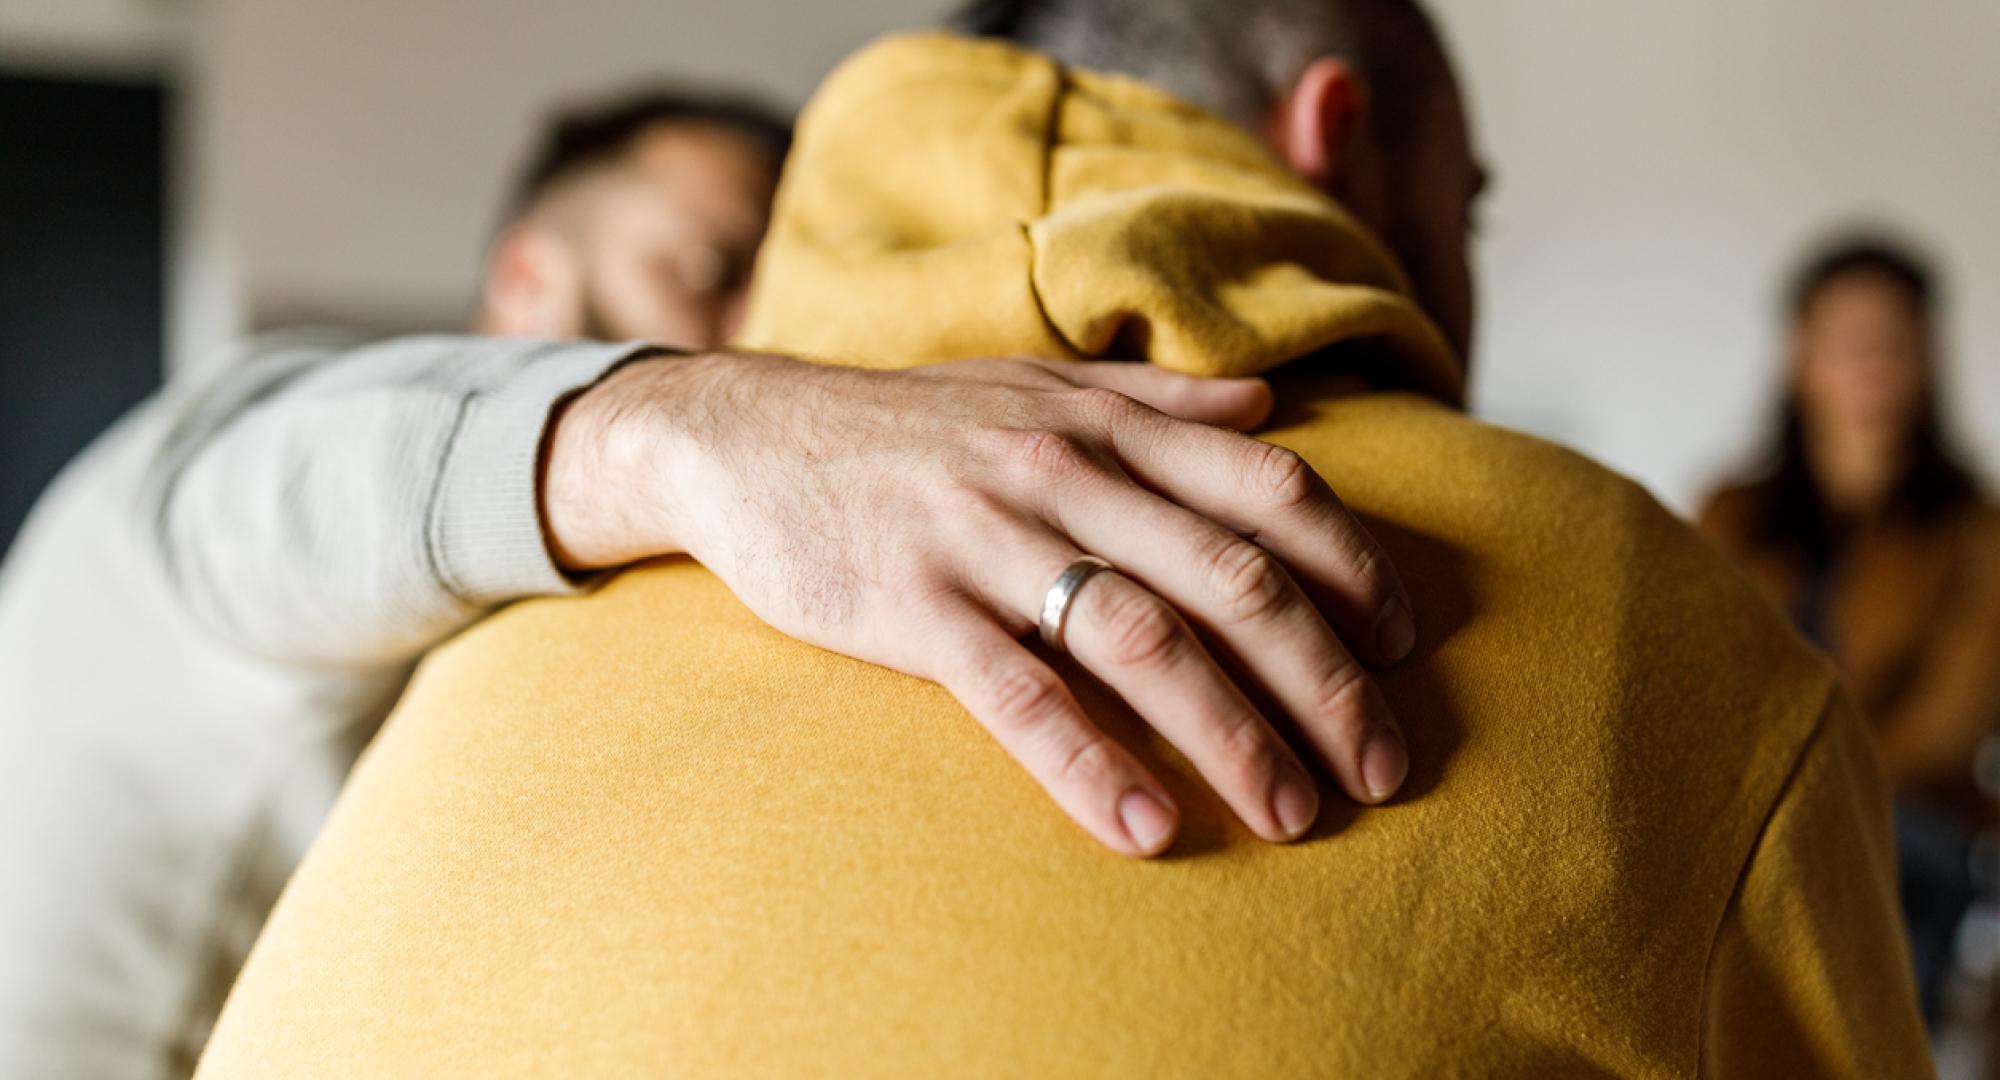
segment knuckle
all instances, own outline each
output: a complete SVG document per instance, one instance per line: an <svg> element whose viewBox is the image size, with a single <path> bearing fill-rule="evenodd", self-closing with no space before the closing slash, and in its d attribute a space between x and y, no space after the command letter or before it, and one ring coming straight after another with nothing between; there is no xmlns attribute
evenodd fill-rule
<svg viewBox="0 0 2000 1080"><path fill-rule="evenodd" d="M1162 602L1143 591L1132 589L1117 595L1105 597L1101 620L1109 660L1120 667L1155 668L1170 666L1183 655L1188 644L1188 632L1178 616Z"/></svg>
<svg viewBox="0 0 2000 1080"><path fill-rule="evenodd" d="M1255 443L1254 458L1250 471L1254 483L1268 504L1282 510L1292 510L1308 506L1321 496L1322 486L1318 476L1304 458L1289 449L1265 443Z"/></svg>
<svg viewBox="0 0 2000 1080"><path fill-rule="evenodd" d="M1016 423L1025 424L1025 417L1007 417L1007 423L1000 422L976 424L963 434L961 441L962 452L954 455L951 460L959 467L971 471L991 472L997 464L1003 466L1013 463L1024 451L1026 427L1010 426Z"/></svg>
<svg viewBox="0 0 2000 1080"><path fill-rule="evenodd" d="M1336 523L1332 528L1323 531L1341 579L1353 593L1353 600L1374 612L1400 589L1400 579L1393 565L1371 535L1357 522L1349 520Z"/></svg>
<svg viewBox="0 0 2000 1080"><path fill-rule="evenodd" d="M1254 762L1261 767L1273 764L1278 760L1280 741L1253 715L1245 714L1228 731L1229 748L1244 760Z"/></svg>
<svg viewBox="0 0 2000 1080"><path fill-rule="evenodd" d="M1117 758L1105 737L1098 735L1086 738L1069 750L1054 774L1056 781L1068 785L1094 787L1108 785L1116 779L1119 772Z"/></svg>
<svg viewBox="0 0 2000 1080"><path fill-rule="evenodd" d="M1218 779L1242 791L1257 791L1265 789L1278 772L1284 752L1280 750L1276 739L1253 714L1212 720L1205 748L1209 760L1206 770L1214 773Z"/></svg>
<svg viewBox="0 0 2000 1080"><path fill-rule="evenodd" d="M1366 675L1359 666L1350 662L1339 665L1319 680L1313 699L1317 715L1331 719L1344 730L1358 734L1366 725L1366 699L1369 682Z"/></svg>
<svg viewBox="0 0 2000 1080"><path fill-rule="evenodd" d="M1225 617L1236 623L1250 622L1267 617L1282 608L1292 595L1292 583L1289 575L1274 556L1255 544L1232 536L1216 546L1207 559L1215 594L1220 601Z"/></svg>
<svg viewBox="0 0 2000 1080"><path fill-rule="evenodd" d="M926 569L903 576L882 591L888 603L872 609L879 612L893 612L913 626L923 627L923 638L915 636L906 644L892 644L887 648L899 655L906 649L919 656L932 654L927 642L949 632L961 609L964 594L958 583L937 569Z"/></svg>
<svg viewBox="0 0 2000 1080"><path fill-rule="evenodd" d="M957 536L991 536L1015 520L1015 510L1005 499L981 483L953 478L954 482L934 486L934 493L928 496L931 512Z"/></svg>
<svg viewBox="0 0 2000 1080"><path fill-rule="evenodd" d="M1348 545L1348 556L1351 566L1351 571L1366 587L1377 608L1394 592L1393 575L1380 549L1371 542L1358 541Z"/></svg>
<svg viewBox="0 0 2000 1080"><path fill-rule="evenodd" d="M1023 356L1006 356L979 361L991 365L993 372L1016 384L1044 391L1061 391L1075 385L1051 364L1061 363Z"/></svg>
<svg viewBox="0 0 2000 1080"><path fill-rule="evenodd" d="M1142 411L1142 406L1134 399L1122 393L1103 387L1085 387L1069 395L1071 405L1086 421L1103 426L1115 426L1129 422Z"/></svg>
<svg viewBox="0 0 2000 1080"><path fill-rule="evenodd" d="M1062 484L1080 480L1095 468L1089 452L1077 438L1061 432L1046 430L1024 430L1013 433L1007 441L1004 451L1005 457L1012 466L1038 483Z"/></svg>
<svg viewBox="0 0 2000 1080"><path fill-rule="evenodd" d="M988 675L987 695L992 711L996 736L1024 736L1045 729L1065 712L1067 701L1067 690L1053 672L1029 667L1010 667Z"/></svg>

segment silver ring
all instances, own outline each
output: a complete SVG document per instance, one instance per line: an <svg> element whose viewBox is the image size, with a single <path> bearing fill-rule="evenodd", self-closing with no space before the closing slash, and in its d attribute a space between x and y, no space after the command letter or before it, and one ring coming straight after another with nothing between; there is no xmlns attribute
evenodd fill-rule
<svg viewBox="0 0 2000 1080"><path fill-rule="evenodd" d="M1062 571L1045 595L1039 626L1040 637L1048 646L1059 651L1066 651L1063 638L1069 609L1078 593L1086 582L1097 573L1113 569L1111 563L1095 556L1085 555L1078 558Z"/></svg>

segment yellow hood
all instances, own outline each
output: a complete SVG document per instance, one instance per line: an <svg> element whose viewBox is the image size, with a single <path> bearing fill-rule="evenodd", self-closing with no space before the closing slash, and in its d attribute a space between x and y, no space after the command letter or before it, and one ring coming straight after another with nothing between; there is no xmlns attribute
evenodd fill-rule
<svg viewBox="0 0 2000 1080"><path fill-rule="evenodd" d="M1146 360L1183 373L1217 376L1254 375L1339 345L1366 343L1371 372L1386 354L1401 382L1455 404L1463 398L1462 370L1438 331L1416 307L1394 258L1338 205L1284 169L1249 132L1138 81L1071 69L1003 44L923 34L891 38L856 55L831 76L805 113L764 250L741 345L872 367L898 367L1001 353Z"/></svg>

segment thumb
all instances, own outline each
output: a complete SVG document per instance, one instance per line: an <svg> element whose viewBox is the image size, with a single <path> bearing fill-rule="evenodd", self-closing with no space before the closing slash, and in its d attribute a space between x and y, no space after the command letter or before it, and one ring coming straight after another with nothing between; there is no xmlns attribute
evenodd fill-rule
<svg viewBox="0 0 2000 1080"><path fill-rule="evenodd" d="M1210 378L1180 374L1144 362L1122 361L1057 362L1053 370L1079 386L1111 389L1176 418L1248 432L1265 423L1273 410L1273 394L1269 383L1260 378Z"/></svg>

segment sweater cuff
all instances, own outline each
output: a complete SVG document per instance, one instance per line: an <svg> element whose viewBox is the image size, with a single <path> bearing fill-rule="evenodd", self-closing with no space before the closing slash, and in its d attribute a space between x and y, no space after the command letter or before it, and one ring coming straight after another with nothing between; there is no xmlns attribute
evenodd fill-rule
<svg viewBox="0 0 2000 1080"><path fill-rule="evenodd" d="M556 565L547 545L539 498L540 460L549 423L555 408L623 363L667 352L649 344L554 344L537 349L505 381L469 397L446 453L428 528L437 573L445 586L464 603L483 609L531 596L572 594L583 586Z"/></svg>

